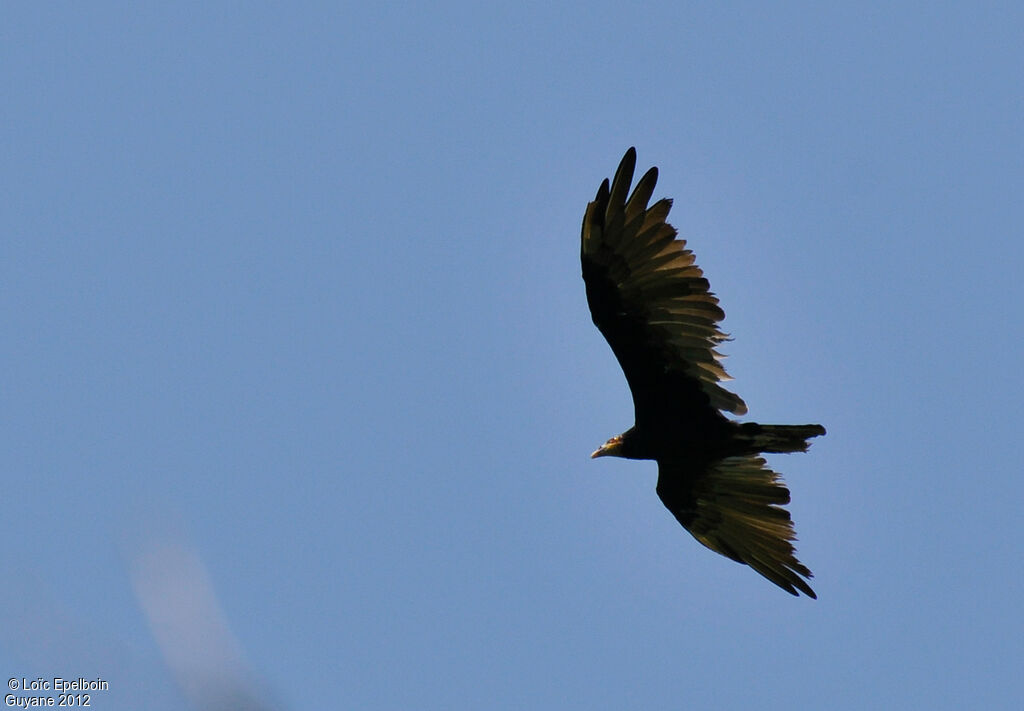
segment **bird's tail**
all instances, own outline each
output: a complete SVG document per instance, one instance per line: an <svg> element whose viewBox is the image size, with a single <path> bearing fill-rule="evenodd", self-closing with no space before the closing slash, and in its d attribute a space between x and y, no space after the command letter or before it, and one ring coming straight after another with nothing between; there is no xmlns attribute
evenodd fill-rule
<svg viewBox="0 0 1024 711"><path fill-rule="evenodd" d="M741 438L749 441L756 452L781 453L806 452L810 443L806 440L825 434L827 430L822 426L817 424L799 425L764 425L753 423L745 423L740 426Z"/></svg>

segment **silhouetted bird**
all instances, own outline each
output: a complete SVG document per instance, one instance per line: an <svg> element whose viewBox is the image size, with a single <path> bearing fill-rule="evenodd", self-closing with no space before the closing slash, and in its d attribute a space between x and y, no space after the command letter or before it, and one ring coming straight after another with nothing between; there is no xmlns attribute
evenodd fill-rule
<svg viewBox="0 0 1024 711"><path fill-rule="evenodd" d="M748 410L742 400L718 384L728 378L715 347L728 338L716 326L725 316L686 243L666 221L672 202L665 198L648 207L657 179L657 168L650 168L627 199L637 159L634 147L625 154L611 184L604 180L583 219L581 252L582 272L593 321L607 340L623 370L634 399L635 425L607 442L591 455L657 460L659 471L657 492L663 503L695 538L710 549L748 566L791 594L817 597L804 579L813 577L809 569L797 560L792 543L796 535L788 512L781 507L790 502L790 493L777 473L768 468L760 453L806 452L809 438L825 434L822 425L764 425L731 421L721 411L742 415Z"/></svg>

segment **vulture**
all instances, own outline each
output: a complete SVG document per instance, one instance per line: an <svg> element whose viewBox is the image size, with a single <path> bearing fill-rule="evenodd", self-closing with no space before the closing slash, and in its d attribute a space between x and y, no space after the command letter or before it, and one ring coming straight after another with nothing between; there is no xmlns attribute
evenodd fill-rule
<svg viewBox="0 0 1024 711"><path fill-rule="evenodd" d="M778 473L769 468L762 454L806 452L810 438L825 434L822 425L768 425L735 421L722 413L743 416L748 410L743 400L720 385L728 378L717 349L727 337L718 326L725 315L687 244L667 220L672 203L668 198L649 204L659 175L656 166L647 171L630 192L636 161L635 148L627 150L610 184L606 178L585 210L581 239L582 274L593 322L607 340L624 373L634 403L634 426L609 440L591 455L655 460L658 465L657 495L679 523L707 548L750 567L786 592L817 598L807 581L813 574L794 554L795 531L787 509L791 495Z"/></svg>

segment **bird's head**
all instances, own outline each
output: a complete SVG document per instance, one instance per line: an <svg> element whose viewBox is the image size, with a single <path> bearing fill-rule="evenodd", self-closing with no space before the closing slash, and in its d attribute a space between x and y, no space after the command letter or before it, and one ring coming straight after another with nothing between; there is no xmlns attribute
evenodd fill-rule
<svg viewBox="0 0 1024 711"><path fill-rule="evenodd" d="M591 454L591 458L595 458L605 456L622 456L623 439L623 435L616 435Z"/></svg>

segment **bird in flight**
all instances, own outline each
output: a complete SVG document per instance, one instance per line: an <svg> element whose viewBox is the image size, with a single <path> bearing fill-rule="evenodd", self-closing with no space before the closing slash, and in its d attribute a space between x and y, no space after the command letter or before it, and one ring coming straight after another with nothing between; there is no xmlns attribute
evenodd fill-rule
<svg viewBox="0 0 1024 711"><path fill-rule="evenodd" d="M582 272L592 319L609 344L625 374L634 402L635 425L604 444L591 455L655 460L658 464L657 492L664 505L699 542L714 551L746 565L791 594L817 598L807 581L813 573L795 557L795 531L786 505L791 495L777 473L769 469L762 453L806 452L809 439L826 433L821 425L766 425L736 422L722 413L746 414L745 402L719 384L728 378L716 348L728 338L717 325L725 316L687 245L667 221L672 201L666 198L649 205L659 172L652 166L629 194L636 162L635 148L627 150L610 185L606 178L584 214L581 241Z"/></svg>

